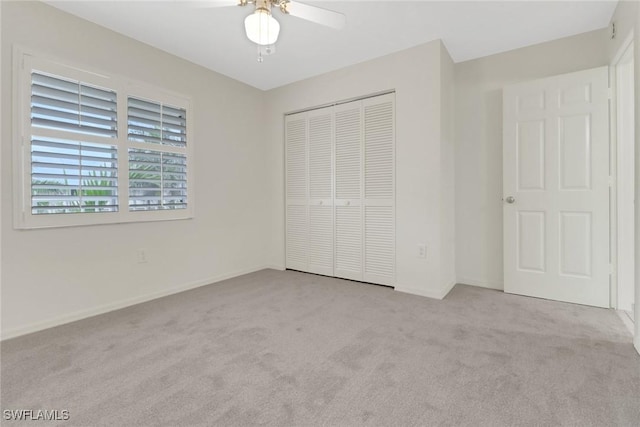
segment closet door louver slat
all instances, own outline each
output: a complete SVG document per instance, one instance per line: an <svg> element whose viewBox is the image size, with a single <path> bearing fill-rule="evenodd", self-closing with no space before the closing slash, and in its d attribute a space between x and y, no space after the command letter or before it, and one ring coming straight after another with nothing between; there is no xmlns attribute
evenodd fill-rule
<svg viewBox="0 0 640 427"><path fill-rule="evenodd" d="M289 205L287 208L287 237L286 241L287 251L287 267L303 271L307 271L307 215L306 206L300 205Z"/></svg>
<svg viewBox="0 0 640 427"><path fill-rule="evenodd" d="M393 94L363 100L364 132L364 190L365 194L364 209L364 264L363 279L369 282L388 285L393 285L395 281L395 185L394 166L395 162L394 101Z"/></svg>
<svg viewBox="0 0 640 427"><path fill-rule="evenodd" d="M361 101L355 101L337 106L335 114L335 163L336 167L335 182L336 197L335 202L335 276L348 279L363 280L362 257L362 115Z"/></svg>
<svg viewBox="0 0 640 427"><path fill-rule="evenodd" d="M308 113L308 153L309 199L308 203L309 215L309 272L327 275L333 275L334 254L333 199L333 107L322 108Z"/></svg>
<svg viewBox="0 0 640 427"><path fill-rule="evenodd" d="M285 127L286 139L286 230L286 267L306 271L308 267L308 224L307 201L307 117L306 112L286 117Z"/></svg>
<svg viewBox="0 0 640 427"><path fill-rule="evenodd" d="M395 233L393 207L389 206L365 206L365 259L364 280L374 283L393 285L393 281L395 273Z"/></svg>

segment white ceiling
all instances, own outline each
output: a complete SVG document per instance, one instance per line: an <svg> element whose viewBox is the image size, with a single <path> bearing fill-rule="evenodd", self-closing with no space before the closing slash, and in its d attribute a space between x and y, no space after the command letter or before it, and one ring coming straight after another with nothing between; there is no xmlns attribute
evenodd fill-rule
<svg viewBox="0 0 640 427"><path fill-rule="evenodd" d="M163 1L70 1L48 0L48 4L263 90L270 89L437 39L442 39L455 63L606 27L616 7L616 1L353 1L303 1L307 3L345 13L347 21L345 29L337 30L315 24L275 11L274 15L282 25L276 53L266 57L263 63L257 63L257 49L244 35L243 18L252 11L251 6L204 8L195 6L193 2Z"/></svg>

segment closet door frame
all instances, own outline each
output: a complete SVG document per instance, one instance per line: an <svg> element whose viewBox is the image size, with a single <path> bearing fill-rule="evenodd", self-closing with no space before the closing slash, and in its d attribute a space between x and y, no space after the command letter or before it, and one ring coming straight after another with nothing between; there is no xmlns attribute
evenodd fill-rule
<svg viewBox="0 0 640 427"><path fill-rule="evenodd" d="M396 268L396 164L395 117L395 92L360 98L356 100L285 115L285 250L286 254L285 268L384 285L395 286ZM375 106L385 97L392 102L391 114L393 138L391 154L392 198L366 198L365 110L366 106ZM310 119L325 114L328 110L331 117L331 197L313 198L311 194L310 147ZM341 112L358 110L358 169L357 198L355 191L356 186L343 193L346 197L340 197L338 186L338 116ZM366 208L392 207L391 232L392 238L382 239L384 243L390 245L391 257L391 266L382 275L375 271L367 271L367 227ZM314 265L310 257L312 226L310 218L313 208L331 206L332 254L332 266L324 265ZM305 127L304 163L305 197L291 198L289 189L290 179L289 139L288 124L293 121L303 119ZM299 240L293 241L289 233L293 218L290 214L295 211L299 215L302 210L294 208L304 206L304 262L300 262L299 252L296 260L292 257L299 248ZM370 265L376 265L375 252L384 258L384 245L372 248ZM376 224L378 217L373 217L369 220ZM387 216L382 221L389 225ZM298 245L293 249L289 246L293 243Z"/></svg>

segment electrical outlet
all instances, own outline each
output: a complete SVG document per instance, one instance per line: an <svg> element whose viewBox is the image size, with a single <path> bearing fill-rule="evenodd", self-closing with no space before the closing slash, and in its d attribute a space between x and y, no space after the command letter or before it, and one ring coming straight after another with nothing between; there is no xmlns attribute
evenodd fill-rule
<svg viewBox="0 0 640 427"><path fill-rule="evenodd" d="M417 254L419 258L426 258L426 244L418 244L418 250Z"/></svg>
<svg viewBox="0 0 640 427"><path fill-rule="evenodd" d="M146 249L142 248L137 250L137 262L140 263L145 263L147 262L147 258Z"/></svg>

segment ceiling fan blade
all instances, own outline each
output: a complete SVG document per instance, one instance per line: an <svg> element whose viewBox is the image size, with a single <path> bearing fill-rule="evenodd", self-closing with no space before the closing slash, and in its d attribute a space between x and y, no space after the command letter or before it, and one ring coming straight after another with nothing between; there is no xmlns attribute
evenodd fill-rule
<svg viewBox="0 0 640 427"><path fill-rule="evenodd" d="M319 24L337 29L341 29L345 26L346 18L344 14L337 12L298 2L292 0L285 4L285 11L291 15Z"/></svg>
<svg viewBox="0 0 640 427"><path fill-rule="evenodd" d="M242 3L238 0L192 0L190 1L180 2L189 6L193 8L213 8L233 6L237 6Z"/></svg>

